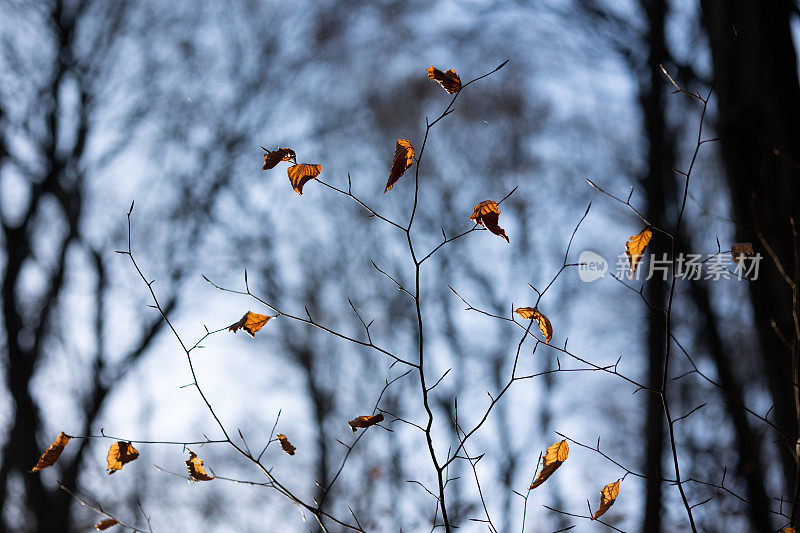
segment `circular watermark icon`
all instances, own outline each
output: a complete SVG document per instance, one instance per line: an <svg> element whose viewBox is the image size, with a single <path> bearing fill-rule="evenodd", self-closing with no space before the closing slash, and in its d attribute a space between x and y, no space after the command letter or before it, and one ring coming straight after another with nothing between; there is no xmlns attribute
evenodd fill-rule
<svg viewBox="0 0 800 533"><path fill-rule="evenodd" d="M585 250L580 254L578 262L578 273L581 281L589 283L598 280L604 276L608 269L608 263L603 257L593 251Z"/></svg>

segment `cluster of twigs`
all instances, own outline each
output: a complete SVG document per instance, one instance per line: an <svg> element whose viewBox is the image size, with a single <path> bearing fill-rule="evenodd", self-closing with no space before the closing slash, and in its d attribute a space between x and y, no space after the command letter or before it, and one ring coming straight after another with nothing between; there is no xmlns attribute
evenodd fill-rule
<svg viewBox="0 0 800 533"><path fill-rule="evenodd" d="M691 531L697 531L693 510L709 501L691 502L684 488L688 483L713 487L748 505L748 500L725 485L725 471L720 482L697 479L681 471L680 445L675 434L675 425L700 410L703 404L680 416L673 415L669 402L671 382L693 373L724 392L721 386L701 371L673 333L673 302L677 278L671 278L666 306L662 307L646 300L643 290L626 285L641 296L650 308L661 313L664 323L664 354L662 380L659 386L646 385L620 371L621 358L608 364L598 364L570 350L565 340L563 346L551 345L541 338L533 326L534 320L518 320L512 306L507 316L491 312L472 304L454 288L449 288L465 305L467 310L491 319L515 325L520 333L509 375L498 391L489 394L490 402L472 425L466 427L458 417L458 404L455 398L452 425L458 443L444 454L438 453L433 431L435 416L429 393L446 378L449 369L436 379L428 373L430 357L426 347L421 284L424 263L447 245L483 228L477 224L465 231L449 236L442 229L442 240L430 250L421 250L415 240L414 224L420 196L420 172L430 131L453 111L459 95L472 84L500 70L506 61L493 70L464 84L452 97L440 115L426 122L424 136L416 160L413 201L407 221L401 223L380 213L354 193L349 174L346 190L318 179L324 187L354 201L375 218L399 231L405 241L414 270L414 286L407 287L373 262L375 270L388 278L412 300L416 318L417 350L413 357L398 354L374 340L369 323L348 299L349 305L363 329L363 337L352 336L321 323L305 308L305 317L281 309L252 292L245 272L243 290L226 288L206 279L214 287L226 293L243 295L266 307L278 316L318 329L343 341L365 348L406 368L405 372L385 383L372 411L392 417L390 422L408 425L424 435L427 451L436 481L436 487L427 487L420 481L412 479L434 499L435 507L432 528L441 527L448 533L457 526L451 517L448 497L449 469L457 461L464 461L471 469L484 517L471 519L484 525L492 532L498 532L486 500L476 465L485 455L470 452L470 440L486 423L495 407L516 383L555 373L600 372L620 379L635 387L634 393L656 394L661 398L672 459L673 474L657 480L678 489ZM314 517L322 532L332 525L353 531L366 531L351 508L349 517L336 516L323 507L325 500L365 432L360 434L349 444L340 441L346 450L336 472L317 500L307 501L290 490L264 461L265 450L273 441L277 419L268 440L255 454L240 431L234 433L219 417L196 375L192 355L206 338L228 328L209 330L193 344L186 343L175 328L146 275L136 260L132 244L132 204L128 216L128 247L121 254L128 256L133 267L148 289L154 307L172 332L186 358L194 386L223 438L192 442L124 440L166 445L221 445L229 447L261 473L264 481L244 481L216 475L216 479L261 486L273 489ZM700 103L700 121L694 153L686 171L676 171L684 180L683 193L674 228L659 227L648 220L631 202L632 192L624 199L589 181L599 192L630 210L648 227L670 239L673 272L675 267L676 243L682 224L692 174L701 147L713 139L703 139L704 123L713 87L704 96L686 91L670 78L677 91ZM416 376L425 417L420 424L380 406L384 393L396 382L408 375ZM534 356L543 344L558 353L555 367L535 373L522 374L517 367L527 341L532 343L531 352ZM529 285L536 295L535 308L564 272L580 265L570 261L569 256L575 235L589 212L590 204L571 232L560 268L542 289ZM618 468L624 479L629 476L640 478L650 477L624 465L601 448L599 438L593 447L559 433L565 440L595 453ZM797 339L800 339L800 320L798 316L798 271L800 259L796 261L793 276L772 254L778 268L792 291ZM673 378L669 377L676 347L693 368L690 372ZM741 405L746 412L767 425L781 437L786 435L767 416ZM788 514L782 507L768 511L793 523L796 513L797 487ZM117 519L100 506L91 505L68 488L61 486L82 504L107 517ZM578 519L593 520L591 512L587 515L546 507L556 513ZM526 493L516 492L524 501L522 524L523 533L530 495L530 488ZM120 525L135 531L152 531L146 515L147 530L119 521ZM574 360L578 367L562 368L560 356ZM798 360L798 341L785 343L794 350L794 361ZM98 435L77 438L116 438L102 432ZM800 393L795 381L795 396L800 404ZM607 522L601 522L615 531L622 531ZM769 251L769 243L762 237L762 244ZM514 193L514 188L498 204Z"/></svg>

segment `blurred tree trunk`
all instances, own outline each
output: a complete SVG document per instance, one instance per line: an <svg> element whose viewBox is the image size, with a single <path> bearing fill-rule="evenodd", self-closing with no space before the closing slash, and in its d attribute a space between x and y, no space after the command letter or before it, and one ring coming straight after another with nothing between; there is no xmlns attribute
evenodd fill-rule
<svg viewBox="0 0 800 533"><path fill-rule="evenodd" d="M800 90L798 84L797 59L790 28L793 3L785 0L766 2L751 0L732 2L702 0L702 13L715 65L721 66L716 83L719 123L717 128L721 139L721 152L732 197L738 241L752 241L762 255L767 256L764 247L758 244L758 234L762 234L787 272L794 271L793 246L790 217L800 222ZM793 339L791 291L769 257L762 261L758 280L750 284L750 294L761 355L774 405L775 421L790 437L780 445L786 498L795 491L797 463L792 455L798 433L798 405L792 384L799 376L793 374L791 350L783 344L775 330L788 339Z"/></svg>
<svg viewBox="0 0 800 533"><path fill-rule="evenodd" d="M659 66L667 62L669 56L666 46L664 26L668 8L666 0L643 0L642 7L648 24L645 36L648 52L646 67L640 75L640 105L643 112L645 133L647 137L647 175L643 184L648 203L647 219L660 227L668 227L666 211L674 205L675 192L673 171L675 156L673 137L667 130L664 94L664 77ZM656 533L662 530L662 515L663 485L659 479L662 475L662 460L666 443L663 398L655 393L648 393L647 400L645 472L647 476L644 503L644 515L642 531ZM647 380L648 385L658 390L662 387L665 350L664 310L667 305L667 282L656 275L645 284L645 298L655 308L650 308L647 325ZM655 231L651 248L654 252L651 261L668 249L670 243Z"/></svg>
<svg viewBox="0 0 800 533"><path fill-rule="evenodd" d="M698 323L696 334L706 346L709 357L715 366L719 382L726 394L725 408L734 426L737 461L735 475L743 478L746 484L746 497L750 504L746 509L750 522L751 531L766 533L774 531L769 514L770 503L765 487L763 474L764 470L760 440L748 421L748 415L742 407L745 403L744 398L744 384L734 371L730 351L726 349L721 332L720 321L715 315L710 295L707 286L698 281L690 282L690 297L701 318ZM686 237L684 242L691 242Z"/></svg>
<svg viewBox="0 0 800 533"><path fill-rule="evenodd" d="M156 110L158 90L143 80L125 93L125 106L119 106L117 87L121 57L130 61L130 50L122 47L141 41L142 12L132 11L133 3L84 0L52 0L48 2L5 4L0 61L4 84L0 91L0 179L10 180L19 199L0 197L0 231L2 323L4 341L0 369L9 398L9 429L0 450L0 532L54 532L74 530L72 497L57 487L43 485L41 475L28 473L43 449L56 438L34 384L56 359L75 356L66 347L73 336L89 342L86 380L74 384L74 392L63 391L63 402L80 414L75 419L61 422L58 428L75 435L86 435L96 430L98 421L116 386L145 355L164 324L160 317L143 320L128 346L111 345L103 340L108 331L107 303L114 291L110 282L111 230L92 228L90 215L99 211L92 181L134 136L145 119L165 115ZM180 215L191 219L194 231L180 245L194 248L211 214L210 206L227 181L228 174L209 164L209 190L201 197L180 197ZM84 460L93 442L84 438L70 443L68 450L53 468L66 487L77 488ZM178 287L186 272L183 255L175 249L165 267L167 291L161 304L168 315L176 308ZM89 324L76 324L68 284L81 274L94 281L94 290L80 296L92 304ZM215 129L220 136L221 153L230 157L244 139ZM27 31L35 34L35 46L18 34ZM114 114L114 126L102 125L109 111Z"/></svg>
<svg viewBox="0 0 800 533"><path fill-rule="evenodd" d="M313 349L308 341L294 344L288 339L286 343L292 346L292 356L296 358L304 376L306 391L305 396L310 400L311 416L316 434L316 460L314 468L314 482L316 486L314 501L319 502L322 509L327 510L331 505L327 500L328 494L325 489L329 486L330 480L329 467L331 451L328 445L329 440L325 430L327 420L335 408L334 397L328 393L326 386L332 378L322 367L319 357L320 352ZM317 532L322 530L315 525L313 531ZM336 498L331 498L332 503Z"/></svg>
<svg viewBox="0 0 800 533"><path fill-rule="evenodd" d="M28 11L29 20L41 22L41 41L49 69L37 73L35 59L17 64L13 74L30 85L40 84L39 108L21 121L2 125L3 133L10 131L32 142L36 154L33 161L26 161L16 153L10 158L14 171L24 177L28 195L20 216L12 216L10 204L0 205L0 221L5 267L2 273L2 308L5 343L3 372L5 384L12 400L10 430L0 453L0 501L8 501L11 485L20 481L25 490L14 498L22 501L22 508L3 507L0 531L23 531L8 520L15 512L22 516L25 531L55 532L72 530L71 497L56 487L44 487L41 476L28 473L39 453L56 435L41 435L43 427L42 409L34 395L32 384L43 365L49 345L55 339L51 329L58 318L70 268L68 255L77 248L93 257L97 282L96 305L96 349L92 386L78 398L85 415L83 421L68 425L86 435L94 424L114 381L102 378L106 356L101 338L104 325L102 311L106 277L102 257L85 239L83 227L86 180L85 148L92 129L94 106L104 78L102 69L94 70L111 52L114 40L103 32L117 32L126 11L123 2L108 10L92 11L98 6L89 2L66 2L58 0ZM71 488L76 486L84 454L90 441L82 440L72 445L70 454L61 461L59 479ZM94 44L91 62L84 62L77 44L79 29L90 23L96 24L97 35L80 35ZM138 358L161 326L155 322L143 335L141 344L124 359L126 368ZM44 279L32 290L23 283L27 268L45 270ZM44 259L36 249L44 238L49 244L52 258ZM9 94L1 94L0 111L21 103L9 101ZM4 146L0 151L0 156L7 154Z"/></svg>
<svg viewBox="0 0 800 533"><path fill-rule="evenodd" d="M18 219L13 221L5 212L1 220L6 264L2 279L3 324L6 343L4 372L5 384L13 402L11 428L3 447L0 468L0 501L7 501L10 482L17 478L24 483L25 520L31 531L52 532L69 530L69 496L61 491L44 487L40 476L28 474L40 445L37 439L42 423L40 409L32 395L31 384L45 348L45 336L63 289L68 252L78 239L82 205L81 199L82 175L77 169L85 144L88 114L86 93L81 85L76 124L65 125L60 115L63 111L64 86L68 83L75 59L72 46L75 38L76 22L83 13L81 5L71 9L60 2L55 2L46 16L54 39L54 58L48 86L43 93L46 131L39 138L38 147L43 164L41 173L31 177L29 202ZM31 295L25 294L20 285L24 268L37 261L32 245L40 222L37 218L44 203L54 200L58 206L65 229L55 245L55 261L47 274L37 299L35 320L25 311ZM73 125L74 142L69 153L57 150L57 144ZM10 531L8 523L0 520L0 532Z"/></svg>

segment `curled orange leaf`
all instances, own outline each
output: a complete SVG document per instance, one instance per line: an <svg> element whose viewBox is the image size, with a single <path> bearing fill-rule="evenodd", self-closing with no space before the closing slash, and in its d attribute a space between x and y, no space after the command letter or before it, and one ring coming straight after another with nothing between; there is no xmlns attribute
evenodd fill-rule
<svg viewBox="0 0 800 533"><path fill-rule="evenodd" d="M398 139L396 142L395 154L386 187L384 192L388 192L405 172L413 163L415 151L410 142L406 139Z"/></svg>
<svg viewBox="0 0 800 533"><path fill-rule="evenodd" d="M235 333L240 329L242 329L255 338L255 333L259 331L270 319L270 316L255 313L248 311L239 321L229 326L228 330Z"/></svg>
<svg viewBox="0 0 800 533"><path fill-rule="evenodd" d="M291 148L278 148L277 150L271 151L263 147L260 148L266 152L264 156L264 164L261 170L266 170L274 168L279 163L283 161L292 161L296 160L296 154Z"/></svg>
<svg viewBox="0 0 800 533"><path fill-rule="evenodd" d="M363 428L365 429L378 423L384 420L384 417L382 413L379 413L375 415L360 416L348 422L353 432L356 433L357 428Z"/></svg>
<svg viewBox="0 0 800 533"><path fill-rule="evenodd" d="M546 481L555 471L559 467L566 461L569 451L568 445L566 439L553 444L547 448L543 460L542 469L537 476L533 483L530 485L529 490L534 489Z"/></svg>
<svg viewBox="0 0 800 533"><path fill-rule="evenodd" d="M203 481L209 481L215 478L207 474L204 469L203 462L195 453L189 450L190 458L185 461L189 472L190 482Z"/></svg>
<svg viewBox="0 0 800 533"><path fill-rule="evenodd" d="M476 205L470 219L483 226L493 233L503 238L510 243L510 241L503 228L499 227L499 217L500 211L498 205L495 201L487 200Z"/></svg>
<svg viewBox="0 0 800 533"><path fill-rule="evenodd" d="M107 456L107 473L110 475L121 469L126 464L135 460L139 457L139 452L134 448L130 442L118 441L110 446Z"/></svg>
<svg viewBox="0 0 800 533"><path fill-rule="evenodd" d="M631 271L630 278L632 279L645 250L652 237L652 231L646 227L638 234L630 237L626 244L626 253Z"/></svg>
<svg viewBox="0 0 800 533"><path fill-rule="evenodd" d="M37 463L29 472L36 472L42 469L53 465L60 456L64 448L71 438L61 431L56 439L41 456Z"/></svg>
<svg viewBox="0 0 800 533"><path fill-rule="evenodd" d="M616 482L606 485L601 491L600 505L594 514L591 520L595 520L604 514L614 503L618 496L620 480L617 480Z"/></svg>
<svg viewBox="0 0 800 533"><path fill-rule="evenodd" d="M444 72L432 66L427 69L428 78L438 82L449 94L453 94L457 92L461 89L461 81L456 72L451 69Z"/></svg>
<svg viewBox="0 0 800 533"><path fill-rule="evenodd" d="M108 518L101 521L94 525L95 530L105 530L118 524L119 524L118 520L112 518Z"/></svg>
<svg viewBox="0 0 800 533"><path fill-rule="evenodd" d="M525 319L534 319L538 321L538 326L547 343L551 341L553 333L553 329L549 319L535 308L527 307L515 309L515 312Z"/></svg>
<svg viewBox="0 0 800 533"><path fill-rule="evenodd" d="M290 455L295 455L296 447L291 444L287 437L283 434L277 434L277 438L279 441L284 452Z"/></svg>
<svg viewBox="0 0 800 533"><path fill-rule="evenodd" d="M311 164L303 163L291 166L287 170L290 182L294 190L300 195L302 195L303 186L308 181L317 177L321 172L321 165L317 164Z"/></svg>

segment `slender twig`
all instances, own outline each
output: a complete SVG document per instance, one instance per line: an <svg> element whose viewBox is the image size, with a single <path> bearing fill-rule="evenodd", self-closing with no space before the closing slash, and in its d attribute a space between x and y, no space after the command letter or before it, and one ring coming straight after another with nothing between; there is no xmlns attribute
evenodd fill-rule
<svg viewBox="0 0 800 533"><path fill-rule="evenodd" d="M463 233L450 240L445 236L443 243L421 259L416 254L412 236L412 229L418 204L420 185L420 172L430 131L438 123L452 112L455 102L464 89L473 83L490 75L502 68L508 61L506 60L495 69L466 83L455 93L442 113L431 122L426 117L426 128L416 161L414 176L414 191L413 202L408 222L405 228L405 235L410 255L415 267L415 282L413 294L417 321L418 343L418 360L415 367L418 373L423 407L427 417L424 432L429 455L435 471L438 488L437 505L437 512L440 508L445 533L451 533L452 526L448 515L445 488L446 481L443 475L448 463L440 464L437 457L433 441L432 430L434 419L434 415L430 405L429 394L430 388L426 385L425 364L424 323L422 311L421 292L421 267L422 263L445 244L469 233L471 230Z"/></svg>
<svg viewBox="0 0 800 533"><path fill-rule="evenodd" d="M150 526L149 519L147 520L148 528L147 530L143 530L127 523L103 509L101 505L94 505L89 503L83 498L79 496L60 482L58 482L58 486L72 497L83 506L109 519L115 520L119 526L130 529L131 531L141 533L152 533L152 529ZM144 514L143 509L142 512ZM146 514L145 517L147 519Z"/></svg>
<svg viewBox="0 0 800 533"><path fill-rule="evenodd" d="M161 314L162 318L172 332L185 354L193 381L191 385L196 389L207 409L214 419L225 438L225 442L238 453L256 466L269 481L270 486L302 508L310 512L315 518L321 530L327 532L323 519L329 520L346 529L357 531L364 531L360 526L347 523L322 510L318 505L308 503L297 496L285 486L255 457L251 453L244 442L242 447L233 441L202 388L198 381L195 371L191 351L199 345L199 342L192 346L187 345L175 328L161 305L153 288L153 282L148 280L136 261L133 253L132 240L132 222L131 217L134 206L133 202L127 215L128 225L128 246L127 251L118 251L118 253L128 256L138 275L146 285L153 301L153 307ZM211 333L207 331L206 336Z"/></svg>
<svg viewBox="0 0 800 533"><path fill-rule="evenodd" d="M547 505L542 505L547 509L562 515L594 521L602 524L613 530L621 533L625 533L624 531L614 526L607 522L603 521L599 519L594 519L591 514L583 515L571 513L554 508ZM563 529L559 531L564 531Z"/></svg>

